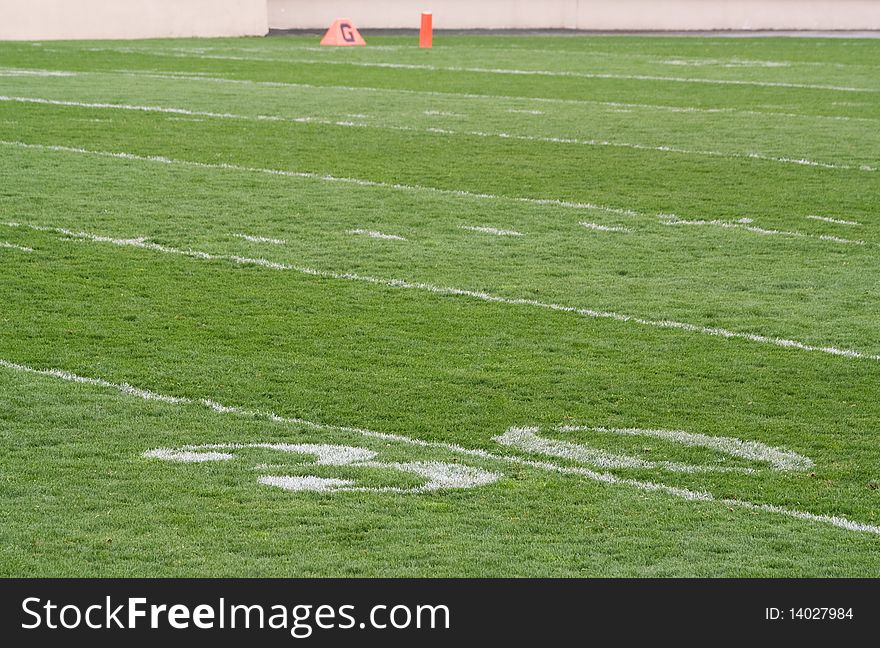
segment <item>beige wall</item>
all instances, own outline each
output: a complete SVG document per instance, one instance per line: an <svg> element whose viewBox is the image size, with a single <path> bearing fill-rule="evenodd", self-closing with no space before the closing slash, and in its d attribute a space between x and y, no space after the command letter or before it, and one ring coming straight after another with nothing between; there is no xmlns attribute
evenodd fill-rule
<svg viewBox="0 0 880 648"><path fill-rule="evenodd" d="M578 4L578 29L621 29L662 30L699 29L752 30L829 30L850 29L861 30L880 29L880 0L615 0L581 0Z"/></svg>
<svg viewBox="0 0 880 648"><path fill-rule="evenodd" d="M350 18L358 27L373 28L419 28L420 11L432 11L435 29L549 27L575 27L578 1L574 0L324 0L269 0L269 24L271 28L310 28L327 27L336 16Z"/></svg>
<svg viewBox="0 0 880 648"><path fill-rule="evenodd" d="M262 35L270 28L324 29L337 17L350 17L358 26L368 28L417 28L421 10L433 10L435 28L553 28L615 30L776 29L837 29L880 30L880 0L0 0L0 40L82 39Z"/></svg>
<svg viewBox="0 0 880 648"><path fill-rule="evenodd" d="M101 39L168 37L262 35L268 32L266 0L0 0L0 40Z"/></svg>
<svg viewBox="0 0 880 648"><path fill-rule="evenodd" d="M880 0L268 0L270 28L325 28L337 17L351 18L359 28L418 28L420 11L433 11L436 29L493 28L556 28L610 30L652 30L775 29L782 30L815 29L825 30L846 29L866 30L880 29Z"/></svg>

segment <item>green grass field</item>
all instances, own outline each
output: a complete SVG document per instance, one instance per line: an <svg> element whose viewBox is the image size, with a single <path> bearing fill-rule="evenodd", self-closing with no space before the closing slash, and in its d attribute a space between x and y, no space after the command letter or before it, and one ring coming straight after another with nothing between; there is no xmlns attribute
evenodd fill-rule
<svg viewBox="0 0 880 648"><path fill-rule="evenodd" d="M414 36L369 37L367 48L318 48L318 37L122 42L0 43L0 576L875 576L880 560L880 40L748 38L437 36L433 51L418 50Z"/></svg>

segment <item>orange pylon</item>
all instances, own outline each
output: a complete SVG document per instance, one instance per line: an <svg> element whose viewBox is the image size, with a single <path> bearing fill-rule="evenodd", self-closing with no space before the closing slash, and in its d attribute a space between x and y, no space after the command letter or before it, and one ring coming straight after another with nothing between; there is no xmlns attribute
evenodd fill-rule
<svg viewBox="0 0 880 648"><path fill-rule="evenodd" d="M420 48L432 48L432 13L426 12L421 14L420 41Z"/></svg>

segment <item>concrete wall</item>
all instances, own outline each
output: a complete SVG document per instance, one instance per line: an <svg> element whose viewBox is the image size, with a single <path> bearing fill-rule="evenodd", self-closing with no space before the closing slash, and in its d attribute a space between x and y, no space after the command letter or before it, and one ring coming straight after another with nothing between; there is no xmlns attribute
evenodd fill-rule
<svg viewBox="0 0 880 648"><path fill-rule="evenodd" d="M168 37L263 35L268 32L267 0L0 0L0 40L105 39Z"/></svg>
<svg viewBox="0 0 880 648"><path fill-rule="evenodd" d="M496 28L559 28L605 30L811 29L832 30L837 29L880 30L880 0L0 0L0 40L103 39L166 37L263 35L269 28L325 29L337 17L349 17L361 28L417 28L421 10L432 10L437 29Z"/></svg>
<svg viewBox="0 0 880 648"><path fill-rule="evenodd" d="M359 28L418 28L420 11L433 11L435 29L498 28L559 28L597 30L737 30L760 29L791 30L880 30L880 0L268 0L269 27L281 29L299 28L312 29L326 28L337 17L351 18Z"/></svg>

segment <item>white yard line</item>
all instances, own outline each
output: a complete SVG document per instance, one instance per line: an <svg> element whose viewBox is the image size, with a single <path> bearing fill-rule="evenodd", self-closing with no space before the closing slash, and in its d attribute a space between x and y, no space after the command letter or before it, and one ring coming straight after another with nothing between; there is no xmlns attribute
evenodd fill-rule
<svg viewBox="0 0 880 648"><path fill-rule="evenodd" d="M670 320L654 320L615 312L570 306L524 298L511 298L480 291L393 278L385 278L353 273L345 273L292 265L260 258L249 258L236 255L217 254L191 249L181 249L150 242L144 238L119 238L55 227L12 222L7 222L0 225L15 228L22 227L38 231L51 232L75 239L144 249L157 252L213 261L224 261L240 265L254 265L277 271L291 271L310 276L331 279L358 282L392 288L422 291L438 295L464 297L484 302L527 307L572 314L593 319L606 319L646 327L675 330L707 336L741 340L788 349L820 353L854 359L880 361L880 356L866 352L831 346L816 346L793 340L766 335L733 331L718 327L709 327Z"/></svg>
<svg viewBox="0 0 880 648"><path fill-rule="evenodd" d="M506 54L513 52L527 56L533 54L550 54L561 60L572 57L641 60L646 62L663 64L670 62L669 54L624 52L593 49L577 50L566 48L538 48L507 45L500 47L491 46L456 44L454 48L458 51L469 51L481 54L488 52L498 52ZM876 69L880 66L862 63L846 63L826 61L808 61L761 59L751 59L739 57L718 57L710 59L702 57L678 56L673 61L690 61L705 65L716 64L723 67L819 67ZM193 52L199 54L234 51L251 54L272 55L279 53L279 49L274 47L234 47L225 45L221 47L202 46L193 48L181 47L164 47L164 51L183 53ZM316 46L294 46L288 49L286 46L280 53L298 52L303 51L323 54L329 56L345 56L345 52L339 49ZM370 45L368 52L378 52L387 51L412 53L412 48L408 45ZM138 49L126 48L131 52L149 53L150 49L142 47ZM46 48L46 51L61 52L66 50Z"/></svg>
<svg viewBox="0 0 880 648"><path fill-rule="evenodd" d="M571 71L530 70L520 69L448 66L352 61L325 61L313 59L296 59L293 63L312 65L328 64L361 67L435 71L499 75L532 76L610 80L624 80L697 84L803 89L827 91L861 93L878 93L880 89L847 86L732 79L718 79L670 76L666 75L623 74L613 73L594 73ZM274 61L266 59L269 63Z"/></svg>
<svg viewBox="0 0 880 648"><path fill-rule="evenodd" d="M238 233L233 236L255 243L278 245L286 245L287 240L261 236L254 236L241 233Z"/></svg>
<svg viewBox="0 0 880 648"><path fill-rule="evenodd" d="M723 114L794 119L800 121L807 119L864 122L879 122L880 118L855 116L810 114L730 108L710 108L694 106L676 106L653 104L544 97L533 97L521 95L503 95L464 93L364 86L319 85L304 83L248 80L213 76L206 72L175 72L171 71L153 72L124 69L108 72L92 72L82 73L60 70L53 76L79 76L83 74L94 76L119 75L167 80L233 84L280 88L323 90L337 92L399 94L485 101L502 101L564 105L588 105L637 109L655 112L710 114ZM513 109L506 112L529 114L544 114L543 110ZM866 105L849 102L833 102L837 105ZM363 114L349 115L365 119Z"/></svg>
<svg viewBox="0 0 880 648"><path fill-rule="evenodd" d="M140 77L179 81L195 81L281 88L327 90L338 92L400 94L430 96L461 99L494 101L501 100L521 102L534 102L565 105L588 105L631 108L656 112L717 114L731 114L747 116L761 116L789 118L800 120L806 119L877 122L878 118L835 115L824 115L736 109L737 108L707 108L691 106L675 106L639 103L629 103L589 100L523 96L461 93L373 87L369 86L346 86L318 85L302 83L266 81L203 76L208 73L182 73L178 74L170 72L154 73L123 69L112 72L92 72L91 75L123 74L127 76ZM544 114L544 111L511 109L506 112L517 112L529 114ZM351 115L361 117L366 115Z"/></svg>
<svg viewBox="0 0 880 648"><path fill-rule="evenodd" d="M829 235L819 235L815 237L820 240L849 245L865 245L865 241L859 240L847 239L835 236ZM801 232L796 234L801 235Z"/></svg>
<svg viewBox="0 0 880 648"><path fill-rule="evenodd" d="M24 252L33 252L33 249L28 247L22 246L8 242L4 241L0 241L0 249L9 249L16 250Z"/></svg>
<svg viewBox="0 0 880 648"><path fill-rule="evenodd" d="M444 111L436 110L426 110L422 113L427 116L437 116L446 117L461 118L465 118L468 116L463 114Z"/></svg>
<svg viewBox="0 0 880 648"><path fill-rule="evenodd" d="M754 152L738 152L690 149L666 145L652 145L608 140L526 135L503 132L492 132L469 130L452 130L445 128L423 128L403 125L358 123L311 116L286 117L274 115L248 115L194 110L177 107L153 106L84 102L27 97L0 95L0 101L98 109L120 110L161 113L249 121L268 121L316 124L334 126L412 132L435 135L477 137L568 145L620 148L643 151L721 158L754 160L834 170L855 170L873 172L878 167L819 161L805 158L783 157Z"/></svg>
<svg viewBox="0 0 880 648"><path fill-rule="evenodd" d="M627 80L756 87L786 88L859 93L873 93L880 92L880 88L869 88L846 86L739 79L718 79L656 75L544 70L482 67L446 66L423 64L296 58L250 57L226 55L213 55L152 49L148 50L139 50L131 48L98 47L89 50L142 54L163 57L204 60L225 60L313 65L333 65L387 69L414 70L481 74L570 78Z"/></svg>
<svg viewBox="0 0 880 648"><path fill-rule="evenodd" d="M480 46L456 44L454 49L472 51L480 54L488 52L498 52L506 54L513 52L526 55L535 54L550 54L562 59L569 57L587 57L618 59L643 60L648 62L670 63L669 55L652 53L618 52L591 49L577 50L566 48L537 48L506 45L502 47ZM878 65L822 61L803 61L756 59L746 59L739 57L706 58L698 57L678 56L673 61L689 61L706 65L715 64L726 67L819 67L877 69ZM209 47L189 48L177 47L164 49L171 51L186 53L192 51L199 53L235 51L259 54L278 54L277 48L247 47L224 47ZM319 53L329 55L345 55L343 51L334 48L305 46L301 47L292 47L294 52L303 51ZM408 45L380 46L371 45L369 51L402 51L411 52L412 48ZM150 50L140 48L145 52Z"/></svg>
<svg viewBox="0 0 880 648"><path fill-rule="evenodd" d="M794 238L808 238L840 244L861 246L867 243L862 240L846 239L829 235L818 235L795 231L768 229L752 225L750 218L735 222L719 220L688 220L661 214L660 221L663 225L672 226L704 226L728 229L739 229L767 236L780 236Z"/></svg>
<svg viewBox="0 0 880 648"><path fill-rule="evenodd" d="M631 231L628 228L620 226L608 226L590 222L581 222L578 224L585 228L597 231L608 232L627 232Z"/></svg>
<svg viewBox="0 0 880 648"><path fill-rule="evenodd" d="M751 67L762 68L786 68L791 67L791 63L779 61L764 61L733 59L697 59L682 57L667 59L659 59L655 62L659 64L680 67L700 67L747 68Z"/></svg>
<svg viewBox="0 0 880 648"><path fill-rule="evenodd" d="M116 103L94 102L85 102L29 97L0 95L0 101L31 104L98 109L119 110L191 116L200 116L225 119L260 121L297 121L297 118L290 118L262 115L255 115L249 116L230 113L194 110L183 108L148 105L139 105Z"/></svg>
<svg viewBox="0 0 880 648"><path fill-rule="evenodd" d="M480 449L466 448L453 443L427 441L396 434L384 433L361 428L333 425L296 418L283 417L272 412L260 412L223 404L207 399L194 399L165 395L132 386L126 383L113 383L104 379L84 377L61 369L37 369L0 358L0 367L18 372L42 376L119 391L123 394L147 400L177 405L199 405L220 413L271 421L278 424L298 426L317 430L337 432L387 441L394 441L417 447L430 448L481 459L525 466L566 475L582 477L601 484L626 486L645 492L658 492L690 502L719 502L729 507L767 512L802 520L830 525L846 530L880 535L880 527L850 520L839 516L817 514L771 505L731 499L718 500L711 493L680 488L652 482L618 477L611 473L598 472L582 467L569 467L543 461L534 461L511 455L500 455Z"/></svg>
<svg viewBox="0 0 880 648"><path fill-rule="evenodd" d="M732 222L717 220L685 220L674 214L644 214L631 209L588 203L526 197L512 197L432 187L340 177L322 174L240 166L226 163L207 163L156 156L145 156L124 152L98 151L66 146L34 144L0 140L0 145L32 150L59 152L127 160L186 166L192 168L251 173L350 184L359 186L420 193L427 193L485 200L598 211L627 216L657 216L664 226L712 226L734 229L743 229L754 233L820 240L838 244L865 245L865 241L844 239L827 235L816 235L792 231L770 230L751 225L751 219L745 218ZM492 228L478 229L468 226L461 228L493 233ZM606 227L595 224L595 228Z"/></svg>
<svg viewBox="0 0 880 648"><path fill-rule="evenodd" d="M360 229L347 230L349 234L356 235L385 240L407 241L405 237L393 234L387 234L379 231Z"/></svg>
<svg viewBox="0 0 880 648"><path fill-rule="evenodd" d="M459 131L435 129L427 129L433 133L507 139L522 141L602 147L621 148L635 150L719 158L753 160L834 170L854 170L870 172L877 172L877 167L865 164L859 165L821 161L804 158L776 156L755 152L737 152L695 149L688 149L676 146L662 145L650 145L608 140L568 138L564 137L545 137L513 134L503 132L495 133L479 131Z"/></svg>
<svg viewBox="0 0 880 648"><path fill-rule="evenodd" d="M0 68L0 77L70 77L77 76L77 72L63 71L43 69L26 69Z"/></svg>
<svg viewBox="0 0 880 648"><path fill-rule="evenodd" d="M523 235L522 233L514 230L504 229L498 229L493 227L460 225L459 228L465 230L494 235L499 236L513 236L518 237Z"/></svg>
<svg viewBox="0 0 880 648"><path fill-rule="evenodd" d="M179 165L197 169L218 170L305 179L406 192L451 196L471 199L599 211L628 216L640 216L638 212L628 209L597 204L553 199L507 196L417 185L393 183L356 178L341 177L324 174L242 166L228 163L210 163L176 159L160 156L146 156L125 152L100 151L68 146L35 144L16 141L0 140L0 145L22 149L58 152L169 165Z"/></svg>
<svg viewBox="0 0 880 648"><path fill-rule="evenodd" d="M809 215L805 218L835 224L851 226L860 226L861 223L854 221L839 219L828 217L816 215Z"/></svg>
<svg viewBox="0 0 880 648"><path fill-rule="evenodd" d="M95 75L114 74L178 81L190 81L226 84L247 85L261 87L339 91L358 93L400 94L498 102L502 101L564 105L587 105L617 108L632 108L654 112L710 114L730 114L746 116L765 116L779 118L877 122L880 118L833 115L823 115L730 108L709 108L693 106L676 106L653 104L545 97L533 97L521 95L502 95L448 92L362 86L319 85L291 82L262 81L211 76L203 76L204 73L190 73L174 74L167 72L144 72L126 69L122 69L112 72L100 72L90 73ZM544 114L543 111L526 111L520 111L535 114Z"/></svg>

